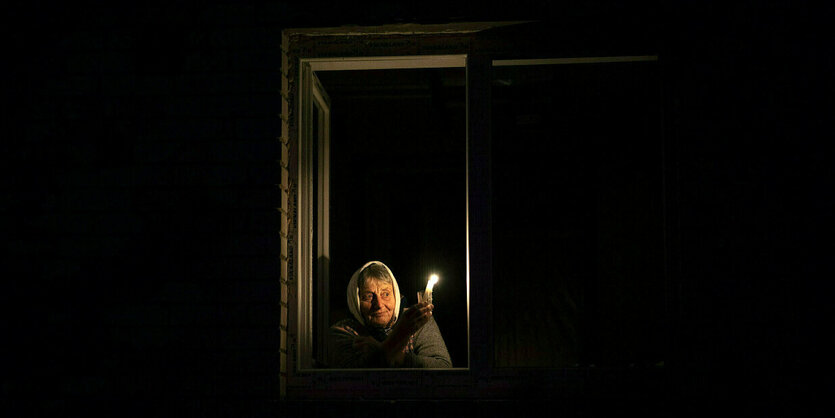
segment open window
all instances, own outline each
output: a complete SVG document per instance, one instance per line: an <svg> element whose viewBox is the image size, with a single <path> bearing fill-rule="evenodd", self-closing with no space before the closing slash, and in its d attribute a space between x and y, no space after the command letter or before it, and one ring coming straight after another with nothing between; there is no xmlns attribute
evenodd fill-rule
<svg viewBox="0 0 835 418"><path fill-rule="evenodd" d="M347 311L345 289L352 272L370 259L386 262L398 281L404 306L417 303L415 295L426 286L427 278L434 273L442 278L435 295L435 315L455 367L467 368L468 356L466 230L466 136L465 55L446 55L442 56L357 58L352 60L320 58L301 59L300 178L305 180L298 192L305 216L300 216L300 275L312 278L300 288L300 297L309 303L299 305L300 329L311 330L299 342L299 366L303 369L329 369L327 335L329 326L351 314Z"/></svg>
<svg viewBox="0 0 835 418"><path fill-rule="evenodd" d="M601 365L616 370L652 369L654 374L665 361L669 271L666 159L662 120L661 66L652 44L640 40L586 43L584 48L556 43L535 23L466 23L443 25L405 25L287 30L283 39L282 178L282 311L281 396L294 399L400 396L404 391L417 398L503 396L514 393L514 381L537 381L539 391L583 387L582 378L565 380L570 375L583 376ZM384 261L392 269L409 304L431 273L440 273L435 314L454 363L452 370L382 369L337 370L327 365L327 329L346 313L344 289L352 272L370 259Z"/></svg>

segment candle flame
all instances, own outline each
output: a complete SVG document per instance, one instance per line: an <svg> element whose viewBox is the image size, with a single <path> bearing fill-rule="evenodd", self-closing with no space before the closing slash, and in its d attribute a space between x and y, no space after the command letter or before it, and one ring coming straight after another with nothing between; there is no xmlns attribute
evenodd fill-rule
<svg viewBox="0 0 835 418"><path fill-rule="evenodd" d="M437 274L432 274L428 282L426 289L427 292L432 292L433 286L437 283L439 279Z"/></svg>

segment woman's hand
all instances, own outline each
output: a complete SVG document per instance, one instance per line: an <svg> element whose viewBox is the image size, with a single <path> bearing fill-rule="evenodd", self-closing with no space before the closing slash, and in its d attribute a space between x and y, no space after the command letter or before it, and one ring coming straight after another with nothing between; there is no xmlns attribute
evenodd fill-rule
<svg viewBox="0 0 835 418"><path fill-rule="evenodd" d="M405 335L406 339L421 328L428 322L432 315L433 305L427 302L423 302L414 305L404 310L403 316L397 323L391 334L399 332Z"/></svg>
<svg viewBox="0 0 835 418"><path fill-rule="evenodd" d="M391 365L396 365L401 364L405 355L405 348L408 343L410 337L427 323L428 323L432 316L433 305L426 302L422 302L414 305L404 310L402 317L398 319L397 323L390 334L382 344L382 348L386 355L387 362Z"/></svg>

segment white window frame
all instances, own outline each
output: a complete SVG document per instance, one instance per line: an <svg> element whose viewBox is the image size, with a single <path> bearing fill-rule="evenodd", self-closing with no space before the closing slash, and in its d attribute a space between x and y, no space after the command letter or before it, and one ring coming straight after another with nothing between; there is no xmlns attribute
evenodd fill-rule
<svg viewBox="0 0 835 418"><path fill-rule="evenodd" d="M298 235L296 244L299 257L296 277L298 300L296 313L297 319L298 353L296 372L331 372L335 369L313 367L313 354L326 355L326 346L314 353L313 328L325 329L322 324L313 324L313 301L317 296L321 302L329 300L326 294L317 294L313 287L314 271L319 271L317 281L327 280L327 272L322 269L314 270L314 261L329 257L329 178L330 150L329 102L327 94L316 76L319 71L376 70L466 68L467 54L445 55L314 58L300 58L300 91L298 132L300 140L298 158L298 174L300 182L297 192L298 210ZM319 119L319 138L313 138L314 131L312 113L314 105L324 110L325 117ZM469 315L469 255L467 251L466 258L466 276L467 310ZM440 370L469 370L469 358L466 366ZM318 158L318 169L314 177L312 160ZM318 206L313 204L313 190L318 190ZM318 142L318 155L314 156L314 142ZM317 249L313 248L313 235L317 235ZM327 309L320 309L320 318L326 315ZM469 334L468 330L467 351L469 357ZM410 369L390 368L385 370L406 370ZM469 316L466 324L469 331ZM313 185L314 180L318 182L317 187ZM466 199L467 189L462 197ZM314 217L318 227L314 227Z"/></svg>
<svg viewBox="0 0 835 418"><path fill-rule="evenodd" d="M416 398L433 399L433 393L448 398L479 398L510 395L519 379L542 379L562 388L565 383L565 396L582 389L585 376L595 373L595 369L523 370L493 369L492 308L492 243L491 226L490 87L492 67L508 65L572 64L658 60L657 55L629 55L632 51L619 46L598 45L579 58L564 54L560 45L550 44L545 54L528 51L526 43L510 44L495 41L502 36L487 35L481 39L478 33L529 22L477 22L434 25L395 25L285 30L282 43L282 200L282 235L281 262L282 302L280 399L353 399L358 392L368 399L399 399L406 393ZM466 243L468 358L468 368L439 370L413 369L312 369L300 367L298 337L309 331L312 320L311 303L312 285L302 289L303 279L313 272L312 223L314 215L309 205L304 205L302 184L293 184L292 176L301 174L301 156L292 162L286 157L301 154L301 126L298 122L302 108L292 109L304 92L304 72L370 69L419 68L434 59L439 63L457 60L446 55L465 56L467 74L466 83L467 239ZM639 51L653 52L656 48L650 44L637 46ZM406 46L387 46L392 38L404 41ZM302 319L302 313L309 314L311 319ZM544 56L569 57L540 59Z"/></svg>

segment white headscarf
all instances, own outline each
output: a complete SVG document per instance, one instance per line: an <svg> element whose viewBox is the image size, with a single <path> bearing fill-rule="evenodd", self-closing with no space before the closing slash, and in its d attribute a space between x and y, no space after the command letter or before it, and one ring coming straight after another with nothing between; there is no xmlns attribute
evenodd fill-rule
<svg viewBox="0 0 835 418"><path fill-rule="evenodd" d="M377 261L370 261L354 272L347 287L347 301L349 310L352 314L361 324L365 325L365 321L361 313L360 305L358 281L360 273L367 267L372 264L379 264L385 268L392 279L394 295L396 302L392 316L395 317L399 315L401 301L399 287L395 278L392 272L384 263Z"/></svg>

